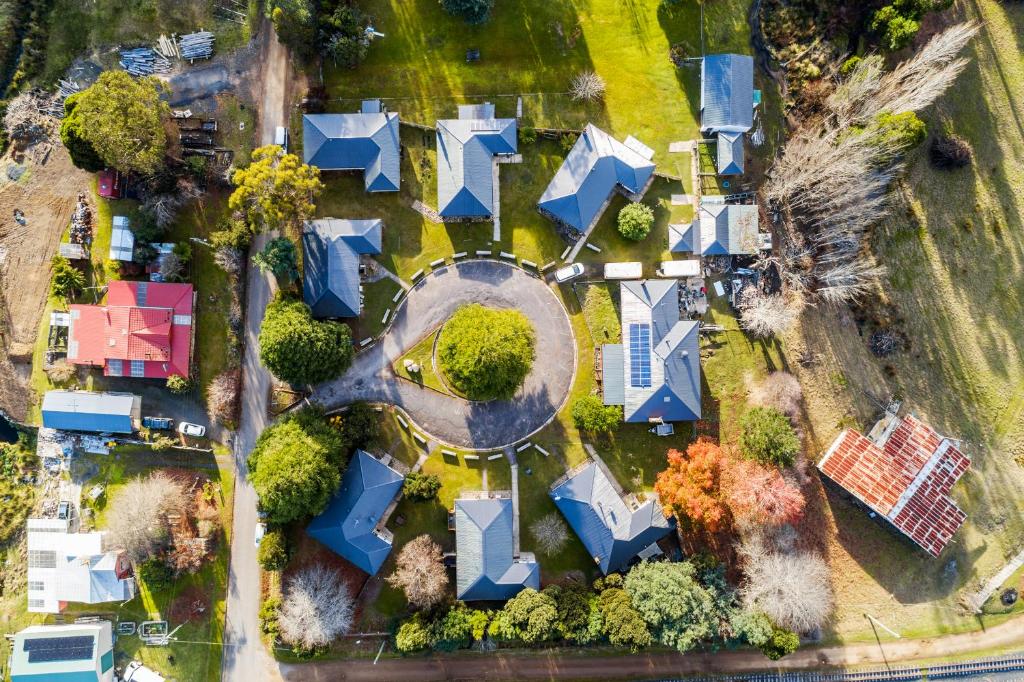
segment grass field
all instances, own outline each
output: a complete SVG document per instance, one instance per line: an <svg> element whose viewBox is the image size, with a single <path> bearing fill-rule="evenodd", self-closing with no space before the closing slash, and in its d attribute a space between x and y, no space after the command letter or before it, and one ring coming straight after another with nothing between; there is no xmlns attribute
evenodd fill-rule
<svg viewBox="0 0 1024 682"><path fill-rule="evenodd" d="M966 617L957 606L958 597L995 573L1024 542L1024 352L1020 340L1024 335L1024 149L1022 122L1024 7L987 0L969 0L956 11L984 24L965 54L970 63L951 90L924 117L932 133L947 128L968 139L974 150L974 165L951 173L930 168L925 149L916 153L897 192L893 217L876 232L875 249L889 270L884 293L890 305L885 311L910 341L907 350L882 361L870 355L851 318L820 310L807 315L791 346L816 352L817 365L801 371L816 450L823 451L845 422L869 428L881 401L895 397L946 435L961 439L973 466L953 493L968 514L967 522L940 560L928 559L870 521L864 514L830 494L828 500L833 541L830 548L839 606L832 637L863 640L873 636L861 614L866 610L885 614L887 624L907 635L974 629L995 622L995 617Z"/></svg>
<svg viewBox="0 0 1024 682"><path fill-rule="evenodd" d="M393 365L393 371L399 376L431 389L445 393L451 393L433 367L433 349L437 334L437 330L426 336ZM409 360L419 366L419 372L411 372L405 368L404 360Z"/></svg>

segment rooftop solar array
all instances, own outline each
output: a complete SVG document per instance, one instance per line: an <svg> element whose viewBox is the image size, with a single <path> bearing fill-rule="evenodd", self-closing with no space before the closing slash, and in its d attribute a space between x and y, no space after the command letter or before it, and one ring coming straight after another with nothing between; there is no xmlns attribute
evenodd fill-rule
<svg viewBox="0 0 1024 682"><path fill-rule="evenodd" d="M94 636L69 636L67 637L50 637L34 639L26 639L23 644L24 651L28 652L28 663L40 663L65 661L88 660L93 658Z"/></svg>
<svg viewBox="0 0 1024 682"><path fill-rule="evenodd" d="M647 388L652 386L651 373L651 357L650 324L629 324L630 341L629 345L631 378L631 386L635 388Z"/></svg>

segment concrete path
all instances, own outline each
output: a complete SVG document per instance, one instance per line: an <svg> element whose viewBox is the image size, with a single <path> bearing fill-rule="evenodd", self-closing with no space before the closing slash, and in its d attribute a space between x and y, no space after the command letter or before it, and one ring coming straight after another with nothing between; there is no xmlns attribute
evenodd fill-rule
<svg viewBox="0 0 1024 682"><path fill-rule="evenodd" d="M495 449L520 441L544 426L563 404L573 381L576 354L575 341L569 319L559 299L543 281L514 266L496 261L470 260L433 272L414 286L382 341L356 356L352 366L342 378L318 386L311 399L333 409L360 399L400 406L421 429L442 442L466 448ZM401 356L449 318L460 306L473 302L497 308L518 308L529 318L536 332L536 357L532 371L512 401L471 402L434 391L396 377L390 368Z"/></svg>
<svg viewBox="0 0 1024 682"><path fill-rule="evenodd" d="M1019 569L1024 565L1024 549L1014 557L995 575L987 581L982 589L970 598L971 603L975 611L980 613L982 608L987 600Z"/></svg>
<svg viewBox="0 0 1024 682"><path fill-rule="evenodd" d="M261 598L260 569L257 563L254 537L257 520L257 495L247 480L247 458L260 434L267 425L267 407L271 380L258 355L258 336L266 308L276 287L274 278L251 264L248 273L240 422L233 446L235 474L234 504L221 678L225 682L248 682L281 680L277 664L262 644L258 614ZM259 140L262 145L272 143L275 127L287 124L284 87L288 71L288 56L268 21L264 21L261 30L264 36L264 77ZM274 234L264 234L257 237L252 245L252 253L259 251Z"/></svg>

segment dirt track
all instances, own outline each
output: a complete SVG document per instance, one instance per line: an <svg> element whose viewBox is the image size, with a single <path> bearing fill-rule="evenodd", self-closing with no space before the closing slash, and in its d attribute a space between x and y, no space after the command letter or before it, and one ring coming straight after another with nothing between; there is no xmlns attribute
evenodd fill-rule
<svg viewBox="0 0 1024 682"><path fill-rule="evenodd" d="M46 300L50 274L50 261L69 222L78 193L88 189L91 175L74 167L63 147L57 143L42 164L26 162L27 170L17 183L7 179L6 169L11 160L9 154L0 163L0 282L2 286L2 352L17 364L29 363ZM5 362L0 365L0 407L16 418L23 418L28 407L29 396L15 374L24 376L28 373ZM13 211L17 208L24 212L28 224L22 226L13 220Z"/></svg>

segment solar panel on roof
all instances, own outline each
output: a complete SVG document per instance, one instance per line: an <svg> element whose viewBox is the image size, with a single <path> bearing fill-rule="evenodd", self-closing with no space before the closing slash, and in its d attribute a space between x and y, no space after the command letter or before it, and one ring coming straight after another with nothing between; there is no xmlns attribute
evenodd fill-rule
<svg viewBox="0 0 1024 682"><path fill-rule="evenodd" d="M631 386L635 388L649 388L652 384L651 380L650 337L650 324L630 324L629 330L630 338L629 350L630 354Z"/></svg>
<svg viewBox="0 0 1024 682"><path fill-rule="evenodd" d="M68 637L51 637L36 639L26 639L23 644L23 650L28 652L28 663L37 663L82 660L88 660L93 657L94 637L90 636L70 636Z"/></svg>

